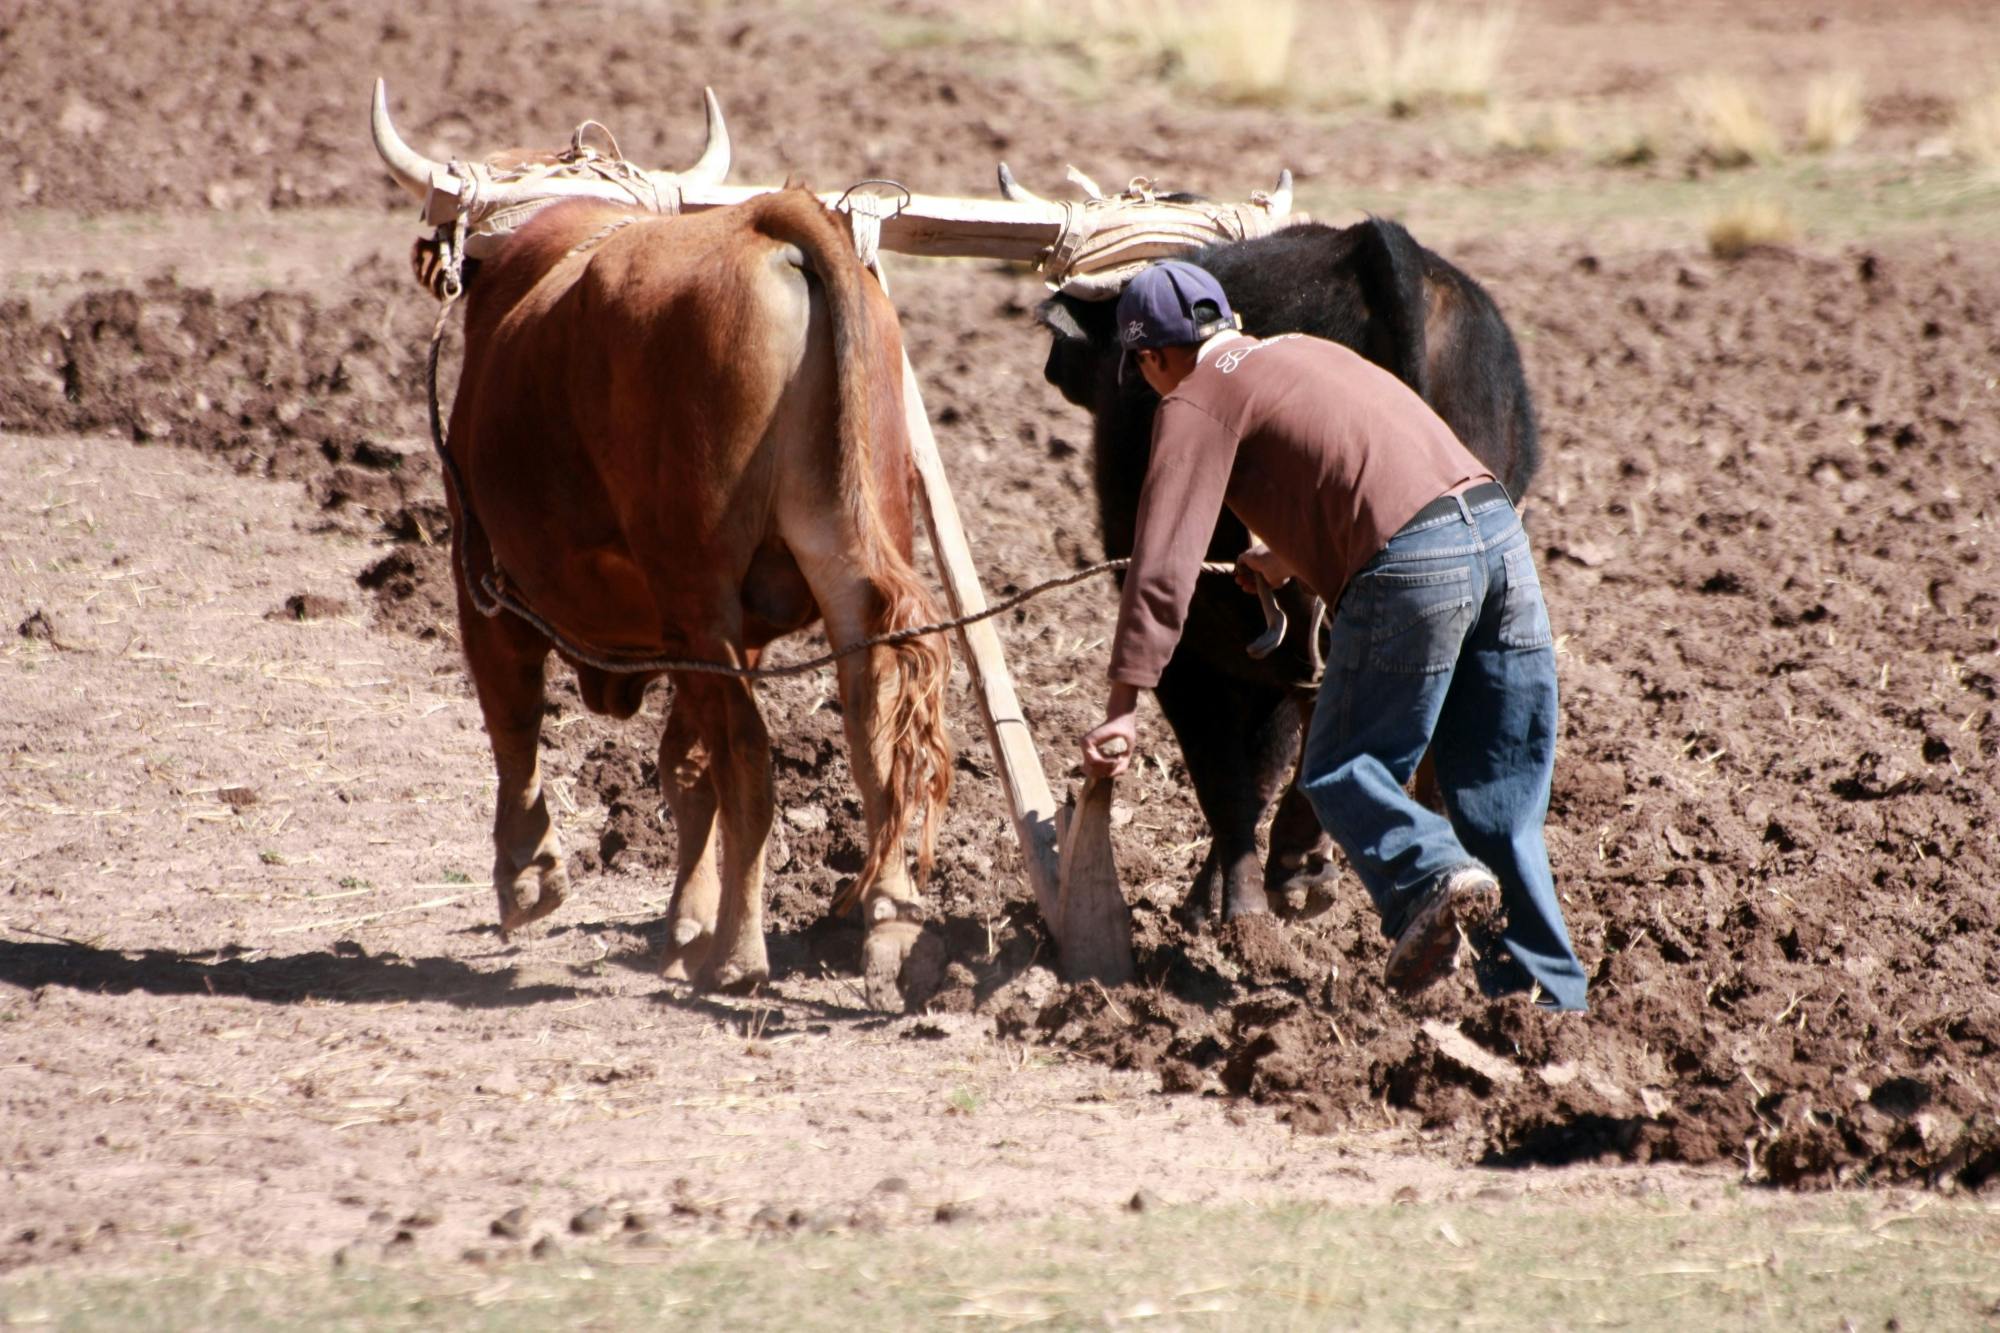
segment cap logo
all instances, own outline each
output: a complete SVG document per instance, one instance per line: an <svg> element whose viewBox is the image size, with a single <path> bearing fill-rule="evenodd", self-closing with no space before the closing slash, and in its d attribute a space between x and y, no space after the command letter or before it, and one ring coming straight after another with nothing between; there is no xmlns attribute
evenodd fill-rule
<svg viewBox="0 0 2000 1333"><path fill-rule="evenodd" d="M1137 341L1144 336L1145 330L1144 321L1135 319L1128 323L1125 333L1124 341L1129 344Z"/></svg>

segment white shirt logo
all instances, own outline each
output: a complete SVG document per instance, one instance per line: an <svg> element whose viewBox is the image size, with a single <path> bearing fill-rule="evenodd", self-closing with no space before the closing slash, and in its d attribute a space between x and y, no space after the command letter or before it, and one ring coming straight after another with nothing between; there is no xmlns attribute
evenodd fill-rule
<svg viewBox="0 0 2000 1333"><path fill-rule="evenodd" d="M1304 335L1295 333L1279 335L1259 341L1251 341L1244 345L1218 354L1215 365L1224 376L1233 373L1248 356L1274 343L1291 340Z"/></svg>

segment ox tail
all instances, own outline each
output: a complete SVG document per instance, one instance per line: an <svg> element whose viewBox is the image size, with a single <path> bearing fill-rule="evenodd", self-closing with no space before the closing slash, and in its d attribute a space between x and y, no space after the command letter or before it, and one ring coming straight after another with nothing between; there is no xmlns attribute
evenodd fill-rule
<svg viewBox="0 0 2000 1333"><path fill-rule="evenodd" d="M838 906L846 907L859 902L901 849L905 833L915 827L915 881L922 887L933 868L936 838L951 786L952 749L945 721L945 691L950 663L948 647L942 634L899 642L887 649L893 663L891 683L878 692L877 726L886 738L889 762L884 784L888 807L883 834L873 838L860 876ZM881 595L879 632L939 620L938 609L901 555L896 556L902 577L891 581L881 570L874 581Z"/></svg>
<svg viewBox="0 0 2000 1333"><path fill-rule="evenodd" d="M901 345L892 323L886 336L871 314L866 286L870 282L845 227L806 190L787 190L765 197L759 230L800 248L822 285L832 328L837 399L838 483L842 510L871 593L867 629L872 636L943 618L885 518L883 500L898 499L898 512L907 513L909 498L880 495L876 440L904 442ZM922 885L932 871L937 833L951 784L952 750L945 719L945 691L951 659L944 635L929 635L880 648L892 661L887 679L876 682L875 752L888 760L882 775L886 810L882 829L871 831L869 852L857 881L835 904L836 911L850 909L876 884L915 828L917 884Z"/></svg>

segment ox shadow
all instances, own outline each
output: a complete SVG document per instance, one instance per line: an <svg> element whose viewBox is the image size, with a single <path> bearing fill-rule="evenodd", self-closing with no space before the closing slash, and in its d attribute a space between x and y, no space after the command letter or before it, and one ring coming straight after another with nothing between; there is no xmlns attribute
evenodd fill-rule
<svg viewBox="0 0 2000 1333"><path fill-rule="evenodd" d="M745 997L710 997L682 984L662 981L655 1001L729 1022L749 1013L781 1008L811 1015L824 1022L865 1029L909 1017L911 1013L887 1014L868 1005L857 968L866 934L857 918L822 915L771 926L765 936L771 988ZM1009 904L1000 918L988 919L941 913L929 923L951 971L941 979L940 989L968 993L970 1008L979 1009L1002 987L1043 957L1046 945L1033 903ZM672 921L664 914L647 920L579 922L551 927L550 937L573 933L599 938L607 948L603 962L658 980ZM928 996L918 996L915 1012L924 1009ZM802 996L800 988L812 988L822 993Z"/></svg>
<svg viewBox="0 0 2000 1333"><path fill-rule="evenodd" d="M104 994L206 995L237 996L278 1005L312 1000L355 1004L406 1001L439 1002L466 1008L502 1008L575 998L580 990L560 983L517 984L514 967L484 971L449 958L405 958L392 953L369 954L348 940L328 951L262 957L239 946L191 952L157 949L129 951L96 947L82 942L21 943L0 941L0 983L31 990L51 986Z"/></svg>
<svg viewBox="0 0 2000 1333"><path fill-rule="evenodd" d="M796 928L769 931L765 937L770 971L769 988L744 995L708 995L685 983L665 981L659 974L672 920L665 914L646 922L584 922L550 928L550 938L571 934L622 939L623 945L610 945L602 962L648 977L661 987L649 997L655 1002L714 1019L730 1027L749 1022L774 1034L791 1019L771 1017L778 1012L811 1015L820 1031L834 1024L866 1031L904 1016L884 1014L868 1005L854 965L861 952L862 933L857 923L823 920ZM838 998L800 995L795 987L825 983Z"/></svg>

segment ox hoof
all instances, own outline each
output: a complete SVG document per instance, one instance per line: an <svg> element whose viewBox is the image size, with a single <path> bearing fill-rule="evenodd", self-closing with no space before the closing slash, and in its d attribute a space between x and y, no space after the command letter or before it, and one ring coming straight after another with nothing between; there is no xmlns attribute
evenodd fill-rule
<svg viewBox="0 0 2000 1333"><path fill-rule="evenodd" d="M763 962L729 961L698 974L698 983L703 990L734 995L750 994L769 981L769 966Z"/></svg>
<svg viewBox="0 0 2000 1333"><path fill-rule="evenodd" d="M944 948L936 934L913 922L898 920L880 921L869 930L863 945L862 974L867 1002L876 1010L886 1012L909 1012L920 1010L941 986L946 961Z"/></svg>
<svg viewBox="0 0 2000 1333"><path fill-rule="evenodd" d="M1251 916L1271 914L1272 906L1268 896L1261 884L1231 888L1226 898L1224 912L1225 923Z"/></svg>
<svg viewBox="0 0 2000 1333"><path fill-rule="evenodd" d="M542 869L540 873L508 878L496 877L496 893L499 909L501 936L505 939L515 930L552 913L568 896L568 880L565 868L558 864ZM537 895L532 903L527 899L526 890L530 883L536 883Z"/></svg>
<svg viewBox="0 0 2000 1333"><path fill-rule="evenodd" d="M661 975L668 980L690 982L707 969L715 942L714 934L699 923L691 920L682 920L675 923L663 954Z"/></svg>
<svg viewBox="0 0 2000 1333"><path fill-rule="evenodd" d="M1275 914L1285 920L1300 921L1315 918L1327 912L1334 905L1333 878L1330 874L1309 878L1294 878L1276 887L1270 894L1271 907Z"/></svg>

